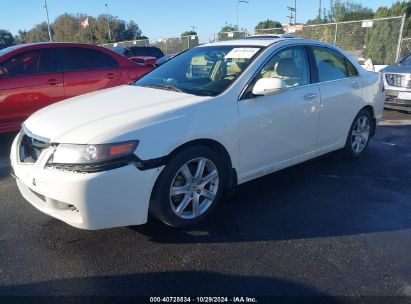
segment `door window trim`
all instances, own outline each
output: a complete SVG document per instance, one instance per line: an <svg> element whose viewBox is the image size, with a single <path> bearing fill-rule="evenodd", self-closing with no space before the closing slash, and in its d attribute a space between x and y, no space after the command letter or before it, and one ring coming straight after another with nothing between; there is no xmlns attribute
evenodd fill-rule
<svg viewBox="0 0 411 304"><path fill-rule="evenodd" d="M254 82L256 78L256 77L266 65L271 60L277 55L281 52L287 49L292 48L301 48L305 49L307 56L308 61L308 65L310 69L310 83L308 84L303 85L295 87L291 87L287 88L287 90L300 88L314 85L313 78L315 79L313 73L311 65L311 61L309 53L309 49L310 45L301 43L301 44L286 45L280 48L275 50L271 55L269 55L257 69L242 90L237 100L238 101L250 99L252 98L247 98L246 95L250 87L250 86L255 84Z"/></svg>

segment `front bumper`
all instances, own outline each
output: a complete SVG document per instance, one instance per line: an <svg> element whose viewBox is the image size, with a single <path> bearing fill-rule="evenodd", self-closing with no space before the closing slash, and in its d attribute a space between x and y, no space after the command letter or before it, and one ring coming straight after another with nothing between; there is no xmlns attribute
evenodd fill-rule
<svg viewBox="0 0 411 304"><path fill-rule="evenodd" d="M11 163L18 187L23 197L39 210L68 224L75 227L90 230L144 224L147 220L150 196L156 180L162 168L141 171L134 166L130 165L120 168L97 173L81 173L62 171L54 169L45 169L44 165L49 156L50 151L44 151L36 163L32 164L25 164L20 162L17 154L18 148L17 137L13 143L11 153Z"/></svg>
<svg viewBox="0 0 411 304"><path fill-rule="evenodd" d="M386 97L384 107L386 108L398 110L411 112L411 100L409 100L399 99L398 96L400 92L411 92L410 90L409 90L389 88L385 90Z"/></svg>

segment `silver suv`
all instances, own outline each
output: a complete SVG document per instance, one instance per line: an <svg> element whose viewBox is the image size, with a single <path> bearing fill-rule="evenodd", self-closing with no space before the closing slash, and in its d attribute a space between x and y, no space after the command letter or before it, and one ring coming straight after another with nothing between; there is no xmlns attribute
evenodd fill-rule
<svg viewBox="0 0 411 304"><path fill-rule="evenodd" d="M382 75L383 74L386 96L385 107L388 108L410 112L411 112L411 54L408 55L399 60L398 62L387 67L381 70Z"/></svg>

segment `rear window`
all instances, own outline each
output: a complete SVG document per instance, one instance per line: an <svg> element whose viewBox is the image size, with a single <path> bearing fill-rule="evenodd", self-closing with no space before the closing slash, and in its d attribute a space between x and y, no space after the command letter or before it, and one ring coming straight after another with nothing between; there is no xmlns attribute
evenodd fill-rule
<svg viewBox="0 0 411 304"><path fill-rule="evenodd" d="M152 47L132 47L131 50L133 56L148 56L153 57L160 58L164 56L164 54L160 49Z"/></svg>
<svg viewBox="0 0 411 304"><path fill-rule="evenodd" d="M66 49L66 58L65 71L87 70L102 69L114 68L118 67L117 61L108 55L104 53L97 50L84 48L79 48L71 47Z"/></svg>
<svg viewBox="0 0 411 304"><path fill-rule="evenodd" d="M319 81L322 82L336 80L359 75L356 69L349 60L339 53L333 50L327 48L319 47L314 47L313 50L315 58L317 65L319 76Z"/></svg>

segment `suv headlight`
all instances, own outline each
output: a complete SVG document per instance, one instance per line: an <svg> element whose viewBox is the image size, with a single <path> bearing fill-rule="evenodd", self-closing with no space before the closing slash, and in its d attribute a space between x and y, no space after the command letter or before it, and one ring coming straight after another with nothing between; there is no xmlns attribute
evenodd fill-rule
<svg viewBox="0 0 411 304"><path fill-rule="evenodd" d="M106 170L107 166L111 169L114 164L117 167L123 166L129 163L133 157L135 158L134 152L138 145L139 141L129 141L125 142L108 144L85 145L67 144L58 144L56 147L54 152L47 163L47 167L54 167L60 169L64 169L76 171L93 172Z"/></svg>

